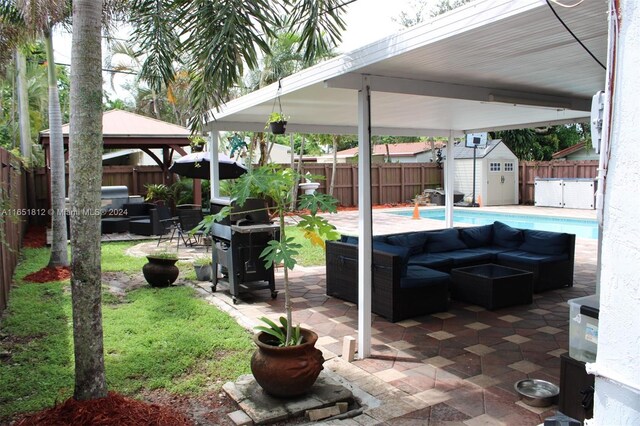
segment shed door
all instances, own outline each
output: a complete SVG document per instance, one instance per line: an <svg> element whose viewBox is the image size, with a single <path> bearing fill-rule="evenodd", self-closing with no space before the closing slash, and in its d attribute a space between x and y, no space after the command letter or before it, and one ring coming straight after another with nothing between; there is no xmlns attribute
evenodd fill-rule
<svg viewBox="0 0 640 426"><path fill-rule="evenodd" d="M487 205L507 205L518 204L515 200L515 188L516 174L515 162L511 160L492 159L487 161L487 199L484 204Z"/></svg>

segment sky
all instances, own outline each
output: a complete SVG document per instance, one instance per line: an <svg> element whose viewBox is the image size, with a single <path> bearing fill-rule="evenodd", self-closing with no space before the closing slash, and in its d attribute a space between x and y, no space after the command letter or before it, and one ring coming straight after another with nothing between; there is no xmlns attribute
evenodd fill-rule
<svg viewBox="0 0 640 426"><path fill-rule="evenodd" d="M402 11L410 11L414 6L415 0L358 0L346 6L344 18L347 28L343 35L343 42L337 49L340 53L344 53L377 40L394 33L402 29L401 25L394 21ZM54 55L57 63L71 64L71 34L56 31L54 35ZM129 77L121 76L116 77L114 81L115 93L111 87L109 74L105 73L105 90L115 98L126 98L128 93L119 87L126 82ZM126 37L126 31L122 35L116 33L116 37ZM103 57L106 51L103 45ZM430 5L436 1L431 0Z"/></svg>

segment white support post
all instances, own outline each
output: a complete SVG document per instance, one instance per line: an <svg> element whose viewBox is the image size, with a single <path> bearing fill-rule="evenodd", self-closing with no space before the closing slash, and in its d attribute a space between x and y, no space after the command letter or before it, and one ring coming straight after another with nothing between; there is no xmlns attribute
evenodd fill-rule
<svg viewBox="0 0 640 426"><path fill-rule="evenodd" d="M210 175L211 179L210 183L211 199L219 198L220 193L219 182L219 170L218 155L219 135L218 131L215 130L210 132L209 142L210 162Z"/></svg>
<svg viewBox="0 0 640 426"><path fill-rule="evenodd" d="M358 262L358 358L363 359L369 356L371 352L371 294L372 272L372 216L371 193L371 138L370 105L370 91L368 77L364 76L362 80L362 87L358 93L358 159L359 163L358 174L359 237Z"/></svg>
<svg viewBox="0 0 640 426"><path fill-rule="evenodd" d="M448 141L446 147L445 176L445 227L449 228L453 227L453 215L454 193L454 180L455 172L453 148L454 146L454 131L450 129Z"/></svg>

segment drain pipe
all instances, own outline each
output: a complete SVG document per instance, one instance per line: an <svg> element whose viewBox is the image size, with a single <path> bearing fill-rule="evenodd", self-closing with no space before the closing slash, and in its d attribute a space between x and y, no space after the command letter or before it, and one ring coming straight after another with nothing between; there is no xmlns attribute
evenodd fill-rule
<svg viewBox="0 0 640 426"><path fill-rule="evenodd" d="M609 21L608 56L607 59L607 78L605 84L603 118L600 146L596 196L596 207L598 226L598 242L596 288L596 294L600 295L601 268L604 203L606 180L610 155L611 121L613 114L613 104L612 99L613 95L616 70L617 40L618 34L618 19L616 7L612 5Z"/></svg>

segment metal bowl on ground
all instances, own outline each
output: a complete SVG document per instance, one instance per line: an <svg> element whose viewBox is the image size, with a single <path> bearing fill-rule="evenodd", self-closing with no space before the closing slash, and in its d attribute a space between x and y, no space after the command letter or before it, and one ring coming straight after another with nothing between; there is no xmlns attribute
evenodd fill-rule
<svg viewBox="0 0 640 426"><path fill-rule="evenodd" d="M559 393L559 387L556 385L547 381L536 379L525 379L517 382L514 386L515 390L521 397L524 403L530 406L537 407L546 407L552 405L556 400Z"/></svg>

